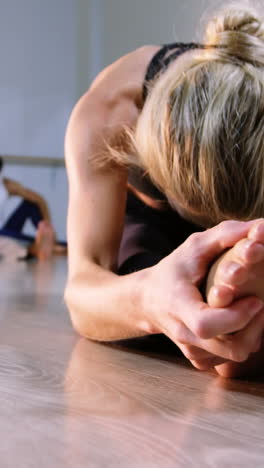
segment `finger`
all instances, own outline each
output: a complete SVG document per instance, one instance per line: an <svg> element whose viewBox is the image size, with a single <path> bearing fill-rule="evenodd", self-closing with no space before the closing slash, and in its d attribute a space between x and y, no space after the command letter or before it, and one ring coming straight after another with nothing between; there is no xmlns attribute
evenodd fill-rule
<svg viewBox="0 0 264 468"><path fill-rule="evenodd" d="M223 358L214 355L200 348L190 345L186 345L178 343L178 346L181 350L184 355L192 364L196 368L200 370L208 370L213 368L216 366L227 362L227 360Z"/></svg>
<svg viewBox="0 0 264 468"><path fill-rule="evenodd" d="M250 229L248 234L248 238L254 240L255 242L264 243L264 224L261 220L257 220Z"/></svg>
<svg viewBox="0 0 264 468"><path fill-rule="evenodd" d="M183 344L178 342L177 345L180 349L186 358L191 361L209 361L210 359L214 359L217 357L215 356L201 348L191 345L187 344Z"/></svg>
<svg viewBox="0 0 264 468"><path fill-rule="evenodd" d="M233 352L236 358L238 357L241 359L232 359L233 361L240 362L244 361L248 358L251 353L258 351L261 346L263 333L264 323L264 312L263 310L257 314L257 315L244 329L234 335L224 337L225 341L232 341Z"/></svg>
<svg viewBox="0 0 264 468"><path fill-rule="evenodd" d="M173 341L182 352L185 357L197 368L201 370L206 370L212 368L225 362L228 360L219 357L205 350L200 347L191 345L190 343L196 341L196 337L189 331L183 323L178 323L176 327L172 326L167 329L164 333Z"/></svg>
<svg viewBox="0 0 264 468"><path fill-rule="evenodd" d="M207 370L212 368L216 366L227 362L227 360L223 358L219 357L200 348L194 346L188 345L178 344L178 346L181 350L184 355L193 365L195 367L201 370Z"/></svg>
<svg viewBox="0 0 264 468"><path fill-rule="evenodd" d="M248 280L250 274L248 270L243 264L236 260L234 261L226 258L224 262L220 262L220 263L215 274L215 279L214 279L217 284L222 284L230 287L231 289L244 283Z"/></svg>
<svg viewBox="0 0 264 468"><path fill-rule="evenodd" d="M184 282L178 294L177 306L177 310L171 312L171 315L183 322L186 326L196 337L204 339L209 339L217 336L223 334L231 333L245 328L255 315L262 309L263 303L260 299L253 296L241 298L234 302L226 308L210 308L206 303L202 301L202 297L196 287L190 284Z"/></svg>
<svg viewBox="0 0 264 468"><path fill-rule="evenodd" d="M236 243L234 247L232 252L234 261L244 264L249 264L247 263L253 264L262 261L264 257L264 246L263 244L252 239L244 238Z"/></svg>
<svg viewBox="0 0 264 468"><path fill-rule="evenodd" d="M226 336L224 341L223 337L210 340L200 340L200 346L213 354L234 362L245 362L249 357L249 355L261 347L264 324L264 314L262 310L243 331L238 332L234 335Z"/></svg>
<svg viewBox="0 0 264 468"><path fill-rule="evenodd" d="M184 323L174 319L172 316L168 318L165 325L163 325L160 331L170 338L183 352L187 359L192 360L206 359L206 354L198 354L194 348L198 348L209 353L210 357L217 357L227 361L241 362L246 359L247 359L248 353L253 352L253 345L257 330L260 335L264 327L264 313L261 312L257 320L253 319L252 322L247 329L243 330L235 335L226 337L225 341L224 339L215 336L210 339L202 339L192 332ZM248 299L242 299L237 302L247 302ZM228 315L232 317L232 311Z"/></svg>
<svg viewBox="0 0 264 468"><path fill-rule="evenodd" d="M190 258L194 258L207 265L211 261L214 259L227 248L232 247L240 240L248 235L249 231L254 233L253 226L258 225L258 230L264 229L264 220L260 219L246 222L234 221L225 221L212 228L211 228L204 232L192 234L181 246L179 249L183 250L187 247L187 253ZM192 274L193 262L186 263L185 270L190 276L192 279ZM188 266L190 266L189 272L188 270Z"/></svg>
<svg viewBox="0 0 264 468"><path fill-rule="evenodd" d="M196 361L207 360L207 368L213 367L219 364L230 360L230 357L233 357L233 345L231 340L221 340L216 338L209 340L203 340L194 335L182 322L176 321L172 319L166 321L166 326L159 330L170 338L181 350L187 359L191 361ZM219 359L218 364L215 364L215 358ZM209 365L210 360L213 362Z"/></svg>
<svg viewBox="0 0 264 468"><path fill-rule="evenodd" d="M221 307L221 308L229 306L234 300L234 293L232 289L228 286L224 285L217 285L211 287L208 294L207 301L210 307L214 308Z"/></svg>
<svg viewBox="0 0 264 468"><path fill-rule="evenodd" d="M227 360L214 356L216 357L211 357L207 359L199 360L195 360L191 361L192 365L196 368L203 371L209 370L215 367L216 366L223 364L230 361L227 361Z"/></svg>

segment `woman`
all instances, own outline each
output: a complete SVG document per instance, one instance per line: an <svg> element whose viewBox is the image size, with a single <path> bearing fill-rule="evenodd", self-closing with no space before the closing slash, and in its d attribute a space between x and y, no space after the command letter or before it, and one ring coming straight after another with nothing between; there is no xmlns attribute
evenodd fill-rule
<svg viewBox="0 0 264 468"><path fill-rule="evenodd" d="M65 297L74 327L81 335L97 340L112 340L157 333L166 333L198 369L207 369L216 366L220 375L233 376L257 358L256 351L260 349L264 325L263 302L255 297L260 285L251 276L264 269L264 224L262 220L250 221L263 216L264 112L264 28L256 13L249 8L228 7L209 22L203 44L146 46L123 57L100 73L88 91L74 108L66 133L66 157L70 188L68 219L69 274ZM209 305L204 302L201 292L212 262L229 247L233 247L211 269L206 291Z"/></svg>
<svg viewBox="0 0 264 468"><path fill-rule="evenodd" d="M12 259L22 259L32 257L36 257L42 260L46 260L54 254L66 254L66 246L56 242L55 232L51 222L51 218L48 205L44 198L39 194L21 185L21 184L2 175L3 165L3 160L0 156L0 257ZM23 229L26 221L30 221L36 230L36 233L34 237L24 234ZM15 196L18 202L16 208L8 203Z"/></svg>

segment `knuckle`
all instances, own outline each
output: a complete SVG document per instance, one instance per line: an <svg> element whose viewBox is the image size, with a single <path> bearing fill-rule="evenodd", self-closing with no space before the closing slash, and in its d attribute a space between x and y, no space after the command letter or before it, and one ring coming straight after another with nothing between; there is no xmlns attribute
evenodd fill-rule
<svg viewBox="0 0 264 468"><path fill-rule="evenodd" d="M230 355L229 359L232 361L237 362L243 362L247 360L249 356L250 352L242 345L234 345L234 343L230 349Z"/></svg>
<svg viewBox="0 0 264 468"><path fill-rule="evenodd" d="M196 232L194 233L193 233L189 236L188 241L191 246L191 247L196 248L199 244L200 246L201 234L200 232Z"/></svg>
<svg viewBox="0 0 264 468"><path fill-rule="evenodd" d="M242 223L240 221L232 220L225 220L221 222L220 222L218 226L219 226L219 229L223 231L230 230L231 227L235 228Z"/></svg>
<svg viewBox="0 0 264 468"><path fill-rule="evenodd" d="M196 368L202 371L205 371L211 369L213 366L209 360L192 360L192 365Z"/></svg>
<svg viewBox="0 0 264 468"><path fill-rule="evenodd" d="M221 221L219 224L219 228L223 230L227 229L228 227L229 229L233 222L232 220L223 220L225 221Z"/></svg>
<svg viewBox="0 0 264 468"><path fill-rule="evenodd" d="M185 346L181 348L186 358L191 361L195 361L197 358L197 352L190 346Z"/></svg>
<svg viewBox="0 0 264 468"><path fill-rule="evenodd" d="M230 326L232 326L232 329L241 329L245 327L246 327L252 316L250 308L242 308L244 309L233 308L232 311L232 315L230 323Z"/></svg>
<svg viewBox="0 0 264 468"><path fill-rule="evenodd" d="M183 327L181 323L180 322L176 322L173 328L173 336L176 342L181 343L185 343L185 336Z"/></svg>
<svg viewBox="0 0 264 468"><path fill-rule="evenodd" d="M232 312L232 316L230 322L230 327L235 330L238 329L246 324L246 312L248 311L245 311L245 314L242 315L240 310L236 309L233 309Z"/></svg>
<svg viewBox="0 0 264 468"><path fill-rule="evenodd" d="M201 339L206 339L210 338L210 334L208 329L206 321L204 319L200 318L201 319L197 320L195 324L193 325L192 330L196 337L200 338Z"/></svg>

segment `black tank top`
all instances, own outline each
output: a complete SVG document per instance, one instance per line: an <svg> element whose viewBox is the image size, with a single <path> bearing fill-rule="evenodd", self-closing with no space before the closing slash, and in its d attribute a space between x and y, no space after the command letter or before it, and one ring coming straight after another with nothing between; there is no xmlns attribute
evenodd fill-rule
<svg viewBox="0 0 264 468"><path fill-rule="evenodd" d="M147 68L143 84L143 94L144 102L147 96L150 83L154 81L160 74L166 70L170 63L180 56L180 55L189 50L203 47L202 45L195 43L174 43L163 45L153 57ZM141 192L149 196L154 199L161 201L166 201L165 195L157 189L157 187L152 183L147 175L144 175L143 170L136 168L131 168L129 171L128 182Z"/></svg>

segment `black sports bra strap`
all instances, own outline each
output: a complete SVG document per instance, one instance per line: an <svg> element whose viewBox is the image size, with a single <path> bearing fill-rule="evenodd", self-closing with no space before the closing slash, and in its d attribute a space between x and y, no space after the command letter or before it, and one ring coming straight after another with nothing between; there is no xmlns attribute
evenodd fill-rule
<svg viewBox="0 0 264 468"><path fill-rule="evenodd" d="M186 51L189 50L205 47L201 45L196 43L191 43L185 44L181 43L177 43L177 50L172 53L170 53L166 58L166 55L163 62L165 70L169 64L178 57ZM175 45L174 43L173 45L174 47L168 47L167 50L175 49Z"/></svg>
<svg viewBox="0 0 264 468"><path fill-rule="evenodd" d="M147 94L147 86L148 82L150 82L160 70L163 66L163 60L166 56L167 52L170 48L169 46L164 45L164 46L160 48L158 52L154 55L147 68L147 70L144 78L143 87L143 95L144 99L146 98Z"/></svg>
<svg viewBox="0 0 264 468"><path fill-rule="evenodd" d="M159 50L153 57L147 69L143 85L143 99L145 100L147 96L148 90L148 83L154 79L158 74L166 69L170 63L186 51L197 48L201 48L205 47L201 44L195 43L172 43L170 44L164 44ZM174 50L174 52L170 53L171 50Z"/></svg>

